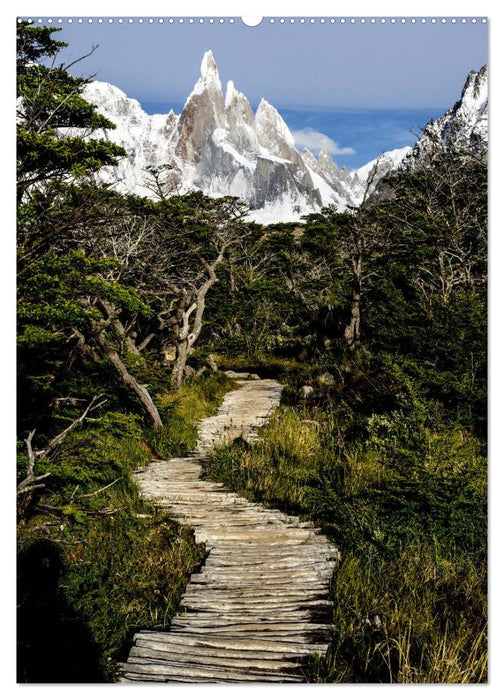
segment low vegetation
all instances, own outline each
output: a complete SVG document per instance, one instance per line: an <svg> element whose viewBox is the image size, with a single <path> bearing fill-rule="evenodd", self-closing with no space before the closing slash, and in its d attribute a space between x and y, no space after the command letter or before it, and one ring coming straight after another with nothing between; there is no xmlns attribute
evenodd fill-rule
<svg viewBox="0 0 504 700"><path fill-rule="evenodd" d="M394 386L395 404L374 406L348 375L346 384L336 384L323 400L304 405L283 406L263 431L262 442L249 446L230 446L214 452L207 474L250 498L314 520L341 548L342 558L336 570L333 585L333 641L326 661L313 663L312 679L321 682L387 682L474 683L486 680L487 654L486 599L486 464L484 443L451 420L440 407L419 399L417 385L395 362L383 362L380 376L367 360L360 365L359 374L374 383L380 381Z"/></svg>
<svg viewBox="0 0 504 700"><path fill-rule="evenodd" d="M36 497L30 492L21 497L18 531L18 643L18 679L27 682L92 682L113 680L119 660L125 658L134 632L140 628L165 629L176 611L190 573L200 567L205 557L204 547L195 544L192 531L176 524L167 515L141 499L132 477L133 473L154 458L180 455L195 447L196 421L213 412L233 383L220 373L187 382L179 395L169 391L156 397L164 423L162 434L156 434L132 413L102 410L101 415L70 434L51 458L36 465L36 474L51 472L45 480L46 489ZM19 461L20 475L25 473L27 456L21 451Z"/></svg>

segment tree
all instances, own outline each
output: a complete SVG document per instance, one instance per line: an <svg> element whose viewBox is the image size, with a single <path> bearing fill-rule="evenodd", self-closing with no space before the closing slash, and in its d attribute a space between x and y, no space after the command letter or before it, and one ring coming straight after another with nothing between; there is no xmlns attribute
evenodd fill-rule
<svg viewBox="0 0 504 700"><path fill-rule="evenodd" d="M105 232L112 207L99 206L111 199L105 189L90 186L85 180L104 165L115 165L118 157L125 154L123 149L109 142L89 137L99 128L114 129L114 125L81 97L81 90L88 80L71 77L64 65L55 66L55 56L65 44L54 40L52 36L57 29L31 26L24 21L18 25L18 122L17 129L18 151L18 220L19 338L21 371L40 365L41 358L45 358L43 372L51 376L47 368L56 366L68 353L68 343L75 338L79 348L98 361L99 357L85 342L86 335L92 334L100 354L111 362L119 378L134 392L156 427L161 425L159 413L146 389L129 372L107 336L113 320L106 312L108 304L144 313L150 312L133 289L110 281L111 272L118 264L114 258L92 258L76 244L83 229ZM92 196L93 206L86 205L86 198Z"/></svg>
<svg viewBox="0 0 504 700"><path fill-rule="evenodd" d="M69 65L54 66L56 54L67 44L53 39L52 34L61 30L56 28L34 27L25 21L18 24L17 47L17 167L18 201L22 203L34 188L55 180L60 181L67 177L80 178L95 172L104 166L116 164L118 156L125 155L124 150L115 144L102 140L84 138L99 128L114 129L115 125L97 112L96 108L85 101L81 95L82 89L90 80L72 77L68 72ZM49 66L42 63L51 59L53 63Z"/></svg>
<svg viewBox="0 0 504 700"><path fill-rule="evenodd" d="M361 346L361 312L363 285L370 276L377 273L367 269L369 260L379 252L383 254L387 237L383 235L383 231L374 226L372 217L366 216L365 207L373 185L376 179L380 163L379 157L368 175L361 204L354 211L349 228L350 235L346 241L343 251L343 256L349 259L351 266L351 291L350 316L344 331L344 339L349 350L354 351Z"/></svg>
<svg viewBox="0 0 504 700"><path fill-rule="evenodd" d="M447 405L481 434L485 432L486 390L487 179L485 160L466 153L440 152L432 156L430 166L406 175L399 175L388 181L395 197L366 210L366 217L390 239L389 253L379 261L379 272L369 280L366 296L365 332L374 352L389 352L407 357L422 377L427 391Z"/></svg>
<svg viewBox="0 0 504 700"><path fill-rule="evenodd" d="M226 253L229 249L244 233L243 220L248 208L235 198L229 197L213 200L197 193L190 205L192 210L184 216L185 232L184 241L179 240L180 252L184 251L184 258L181 265L174 266L170 290L175 297L174 312L167 320L175 348L175 357L172 373L172 386L176 389L180 387L187 362L202 331L207 294L218 281L217 271L224 261Z"/></svg>

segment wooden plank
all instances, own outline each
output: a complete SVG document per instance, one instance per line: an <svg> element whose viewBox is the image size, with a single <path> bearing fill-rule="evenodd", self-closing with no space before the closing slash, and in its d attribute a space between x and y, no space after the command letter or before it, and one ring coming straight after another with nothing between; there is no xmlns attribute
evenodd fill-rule
<svg viewBox="0 0 504 700"><path fill-rule="evenodd" d="M311 586L321 585L323 587L327 586L328 580L321 577L298 573L296 576L289 574L274 574L263 575L257 574L257 576L249 575L244 572L243 576L233 575L220 576L202 572L203 573L192 575L192 583L196 584L215 583L222 583L230 587L246 587L247 584L257 587L262 585L279 586L279 587L295 583L298 588L302 585L306 589L310 589Z"/></svg>
<svg viewBox="0 0 504 700"><path fill-rule="evenodd" d="M215 633L211 635L203 635L193 631L180 633L172 632L158 632L147 630L134 634L134 640L137 644L140 640L151 642L155 641L159 643L193 645L199 648L220 649L232 650L237 652L248 651L258 651L302 654L315 653L325 653L328 644L308 644L301 642L298 637L287 641L283 640L258 640L252 637L240 638L221 637Z"/></svg>
<svg viewBox="0 0 504 700"><path fill-rule="evenodd" d="M190 673L184 664L175 662L153 663L146 660L141 662L138 661L122 664L121 667L127 673L152 673L159 677L174 676L174 671L182 671L182 675L195 678L202 677L215 681L233 679L238 681L273 682L295 682L296 678L299 680L303 680L299 675L270 672L265 671L254 673L249 673L238 670L232 670L218 669L210 665L206 666L191 666Z"/></svg>
<svg viewBox="0 0 504 700"><path fill-rule="evenodd" d="M188 665L188 669L194 665L208 666L210 660L212 666L227 669L245 669L252 672L272 671L277 672L291 672L299 670L299 664L282 658L277 660L252 658L224 657L215 655L211 657L188 652L180 649L175 652L164 650L156 650L147 647L135 646L131 652L128 663L150 659L160 662L170 661Z"/></svg>
<svg viewBox="0 0 504 700"><path fill-rule="evenodd" d="M147 673L135 673L129 672L124 676L115 682L122 683L139 682L143 684L150 683L165 683L163 684L180 683L192 684L199 683L206 684L213 681L211 679L187 677L175 672L172 677L166 674L162 676L159 676ZM239 681L227 680L228 683L238 683Z"/></svg>
<svg viewBox="0 0 504 700"><path fill-rule="evenodd" d="M258 610L264 605L275 605L284 603L288 605L308 605L311 607L332 607L332 601L328 600L320 593L318 598L311 595L302 595L288 591L278 594L273 593L260 595L256 593L247 595L244 591L235 595L229 594L225 595L212 595L203 589L200 595L196 593L186 593L183 597L184 604L189 604L205 602L216 606L223 610L227 606L231 607L240 605L253 606Z"/></svg>
<svg viewBox="0 0 504 700"><path fill-rule="evenodd" d="M224 647L196 644L190 641L184 644L180 642L161 641L138 638L136 641L136 647L143 647L157 651L163 651L177 653L195 654L200 658L208 657L212 658L233 659L239 658L245 660L278 660L298 662L304 655L303 651L271 651L261 647L259 650L239 649L239 656L236 649L228 649ZM169 633L166 640L170 639Z"/></svg>
<svg viewBox="0 0 504 700"><path fill-rule="evenodd" d="M212 622L211 628L220 635L226 632L272 632L277 633L286 632L295 633L312 632L321 633L326 630L330 630L330 626L326 624L315 624L307 622L283 622L279 623L275 622L270 623L266 622L233 623L229 623L224 619L217 619ZM200 634L202 629L209 629L208 622L205 618L199 622L196 615L192 615L190 620L186 620L181 617L173 618L171 625L171 629L180 629L191 625L195 629L200 627Z"/></svg>
<svg viewBox="0 0 504 700"><path fill-rule="evenodd" d="M335 567L324 562L312 566L304 562L293 562L289 564L286 562L276 562L274 558L268 563L261 564L238 559L235 565L230 563L228 564L222 564L210 554L207 559L201 571L210 571L213 569L221 571L223 573L236 574L242 567L250 572L261 571L265 573L279 571L288 572L293 569L300 568L305 569L309 574L311 571L318 572L322 572L324 577L331 576Z"/></svg>
<svg viewBox="0 0 504 700"><path fill-rule="evenodd" d="M330 608L317 608L294 605L285 606L278 604L274 606L263 606L259 608L253 605L247 606L242 606L233 608L221 609L216 605L212 606L205 602L198 603L189 605L185 604L186 609L184 614L180 615L173 619L184 618L196 614L210 618L215 617L219 617L228 621L240 619L244 621L254 619L255 621L274 620L280 620L291 621L295 619L306 622L320 621L324 618L327 622L330 612Z"/></svg>
<svg viewBox="0 0 504 700"><path fill-rule="evenodd" d="M298 580L282 584L275 582L268 584L263 581L259 582L248 579L241 582L233 581L226 583L224 576L220 582L204 582L200 580L192 581L187 585L185 595L202 595L205 589L210 596L211 592L217 597L224 597L235 598L255 596L262 597L282 597L290 595L297 597L316 599L323 598L328 599L327 591L328 587L326 581L322 580L317 583L308 583Z"/></svg>

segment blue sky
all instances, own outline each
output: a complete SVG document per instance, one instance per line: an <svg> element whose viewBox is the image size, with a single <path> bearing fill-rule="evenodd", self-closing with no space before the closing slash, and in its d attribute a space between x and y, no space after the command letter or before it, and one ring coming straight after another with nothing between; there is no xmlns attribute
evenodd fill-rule
<svg viewBox="0 0 504 700"><path fill-rule="evenodd" d="M98 24L94 23L68 24L65 19L58 37L70 44L60 58L71 60L88 52L92 45L99 44L94 54L73 68L74 72L113 83L138 100L148 112L178 111L198 78L202 55L208 48L213 50L223 84L232 78L237 88L246 94L254 108L263 96L278 109L293 130L310 129L328 136L332 141L335 160L352 168L363 164L383 151L414 142L410 129L417 131L429 118L439 116L457 100L469 70L478 69L487 61L487 25L480 23L410 23L330 23L270 23L266 17L258 27L246 27L238 17L234 23L187 22L161 23L118 22Z"/></svg>

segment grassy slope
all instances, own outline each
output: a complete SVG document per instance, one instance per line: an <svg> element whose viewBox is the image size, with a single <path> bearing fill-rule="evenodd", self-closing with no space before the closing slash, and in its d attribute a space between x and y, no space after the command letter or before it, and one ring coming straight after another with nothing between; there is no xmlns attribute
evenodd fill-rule
<svg viewBox="0 0 504 700"><path fill-rule="evenodd" d="M156 455L167 457L181 455L195 446L198 420L215 412L225 392L234 386L224 375L212 375L186 384L179 394L161 393L156 397L166 426L160 434L152 434L136 415L110 411L69 436L53 462L37 465L40 472L51 471L48 488L21 519L18 538L19 632L18 679L30 682L76 682L109 681L113 679L116 661L124 657L134 631L140 628L164 628L175 612L190 573L201 564L205 548L195 544L191 530L179 526L140 498L131 476L135 469L145 464Z"/></svg>
<svg viewBox="0 0 504 700"><path fill-rule="evenodd" d="M342 561L334 575L334 638L326 661L313 664L313 680L324 682L483 682L486 678L486 462L482 443L445 417L436 415L437 407L419 399L410 383L403 381L403 400L392 409L370 405L358 391L347 400L340 394L329 394L321 405L282 407L263 433L263 442L246 449L233 446L215 452L207 473L247 496L317 520L342 548Z"/></svg>

